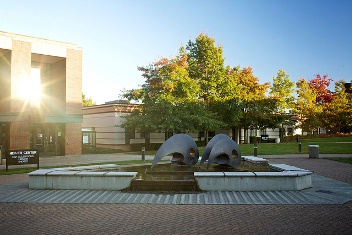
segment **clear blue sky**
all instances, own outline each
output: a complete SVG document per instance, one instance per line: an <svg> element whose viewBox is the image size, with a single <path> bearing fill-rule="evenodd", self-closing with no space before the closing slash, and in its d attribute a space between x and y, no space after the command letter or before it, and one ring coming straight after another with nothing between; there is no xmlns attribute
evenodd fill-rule
<svg viewBox="0 0 352 235"><path fill-rule="evenodd" d="M83 48L83 92L99 104L120 98L121 90L136 88L145 82L136 66L146 66L161 57L168 57L177 54L179 47L196 38L201 32L215 38L217 44L222 44L225 58L225 65L246 67L250 65L261 83L270 82L280 69L286 70L293 82L302 77L310 80L316 73L327 74L336 81L343 79L348 82L352 80L352 1L348 0L177 0L64 0L57 1L42 0L0 0L0 31L22 34L77 44Z"/></svg>

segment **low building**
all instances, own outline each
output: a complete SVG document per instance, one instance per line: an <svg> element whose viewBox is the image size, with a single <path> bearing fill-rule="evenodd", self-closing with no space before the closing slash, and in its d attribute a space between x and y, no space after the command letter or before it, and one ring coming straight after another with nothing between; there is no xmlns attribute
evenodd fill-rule
<svg viewBox="0 0 352 235"><path fill-rule="evenodd" d="M138 108L139 104L132 104L125 100L115 100L104 104L85 107L82 107L83 117L82 131L84 147L91 148L92 146L105 148L120 149L127 151L132 150L141 150L141 148L146 146L150 149L157 149L163 142L174 134L173 132L167 133L148 133L140 132L137 130L126 130L120 126L125 121L123 117L130 114L133 110ZM253 143L255 136L257 141L270 142L279 142L281 136L296 135L299 130L294 126L285 126L282 128L268 129L262 130L250 129L248 130L247 141L244 140L244 130L238 131L234 135L231 130L222 130L212 131L208 133L209 140L218 133L227 134L239 143ZM205 135L203 131L198 133L185 133L192 137L200 146L205 144Z"/></svg>
<svg viewBox="0 0 352 235"><path fill-rule="evenodd" d="M91 140L89 133L93 132L96 137L96 147L119 149L126 150L141 150L141 147L148 146L149 149L157 149L163 142L175 133L151 133L141 132L137 130L126 130L120 126L125 121L123 117L130 114L134 109L138 108L139 104L132 104L125 100L117 100L115 101L107 102L104 104L85 107L82 107L83 117L82 132L84 137L83 141L85 146L89 147L94 140ZM200 133L187 133L196 141L204 141L204 134Z"/></svg>

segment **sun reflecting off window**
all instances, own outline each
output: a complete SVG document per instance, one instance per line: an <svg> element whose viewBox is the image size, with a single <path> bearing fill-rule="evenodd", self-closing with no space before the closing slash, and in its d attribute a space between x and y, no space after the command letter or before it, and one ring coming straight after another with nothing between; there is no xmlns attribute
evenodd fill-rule
<svg viewBox="0 0 352 235"><path fill-rule="evenodd" d="M38 68L31 68L31 76L28 78L22 79L20 83L19 89L19 93L20 97L28 102L30 102L31 106L35 107L39 107L40 106L41 92L41 88L40 69Z"/></svg>
<svg viewBox="0 0 352 235"><path fill-rule="evenodd" d="M39 106L40 105L41 93L41 84L40 73L40 69L38 68L32 68L31 71L31 80L32 86L31 84L32 91L30 99L31 103L35 105L35 106Z"/></svg>

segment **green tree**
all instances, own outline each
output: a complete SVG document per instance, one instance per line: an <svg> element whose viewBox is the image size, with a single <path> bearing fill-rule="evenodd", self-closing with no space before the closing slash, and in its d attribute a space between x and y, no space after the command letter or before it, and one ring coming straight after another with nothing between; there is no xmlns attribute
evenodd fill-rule
<svg viewBox="0 0 352 235"><path fill-rule="evenodd" d="M240 123L242 115L242 111L240 105L241 99L241 92L239 84L239 77L241 73L241 69L239 65L233 68L227 67L227 75L223 81L222 88L220 96L222 99L216 101L213 106L212 110L217 110L218 118L223 121L227 125L223 127L232 130L232 135L235 141L240 142L237 138L239 129L241 127L241 123Z"/></svg>
<svg viewBox="0 0 352 235"><path fill-rule="evenodd" d="M226 70L224 65L223 50L221 45L215 46L215 39L201 33L195 40L194 42L190 40L186 47L188 66L189 77L196 81L200 88L199 91L199 97L204 100L207 104L222 99L221 93L226 75Z"/></svg>
<svg viewBox="0 0 352 235"><path fill-rule="evenodd" d="M206 109L203 101L198 99L199 89L197 82L189 77L187 69L187 57L184 53L183 47L177 56L169 59L163 58L156 62L146 67L140 67L137 69L143 72L142 76L145 78L145 82L140 89L126 91L124 96L129 99L139 100L143 102L139 112L135 112L126 117L123 127L127 128L130 127L137 128L144 131L177 132L175 133L188 132L194 132L206 128L218 128L222 123L216 119L215 115Z"/></svg>
<svg viewBox="0 0 352 235"><path fill-rule="evenodd" d="M278 72L276 77L273 77L273 80L269 96L271 99L276 100L277 110L278 114L271 118L277 121L282 120L280 129L283 130L283 126L292 123L291 116L288 112L294 107L294 98L293 94L294 90L294 82L291 82L289 75L281 68ZM284 131L280 131L280 138L283 138Z"/></svg>
<svg viewBox="0 0 352 235"><path fill-rule="evenodd" d="M201 33L194 41L189 41L185 49L185 53L187 54L188 68L189 76L199 84L199 92L198 96L204 103L204 108L217 115L217 119L221 119L219 114L223 112L223 110L219 110L217 104L227 99L223 92L224 88L226 85L226 70L224 64L223 49L221 45L215 45L215 39ZM205 138L207 143L208 137L208 131L213 129L206 128L205 131Z"/></svg>
<svg viewBox="0 0 352 235"><path fill-rule="evenodd" d="M329 130L334 128L338 128L339 133L342 130L350 131L352 127L352 106L351 101L348 96L345 89L345 82L342 80L335 83L335 91L332 97L331 102L327 103L324 108L324 111L321 115L322 125Z"/></svg>
<svg viewBox="0 0 352 235"><path fill-rule="evenodd" d="M278 72L276 77L273 77L273 81L269 95L269 96L278 100L278 111L281 113L285 113L286 109L291 109L293 106L294 99L293 95L294 89L294 82L291 82L289 75L285 72L285 70L280 69Z"/></svg>
<svg viewBox="0 0 352 235"><path fill-rule="evenodd" d="M82 105L83 107L92 106L96 105L95 101L94 103L91 97L90 98L86 98L85 94L83 92L82 95Z"/></svg>
<svg viewBox="0 0 352 235"><path fill-rule="evenodd" d="M295 110L297 114L299 114L300 118L301 126L304 131L309 131L313 133L322 125L319 119L319 116L322 111L322 106L317 105L316 101L318 95L316 91L310 87L309 83L303 78L300 78L296 84L298 97L296 103Z"/></svg>

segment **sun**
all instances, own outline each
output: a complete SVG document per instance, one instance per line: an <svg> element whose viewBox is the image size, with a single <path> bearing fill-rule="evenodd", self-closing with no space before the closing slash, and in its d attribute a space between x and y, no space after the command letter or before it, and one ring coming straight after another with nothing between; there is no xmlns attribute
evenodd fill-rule
<svg viewBox="0 0 352 235"><path fill-rule="evenodd" d="M31 71L31 76L28 78L22 79L22 80L19 87L19 93L20 97L31 104L31 106L38 107L40 106L41 94L41 88L40 69L38 68L32 68Z"/></svg>

